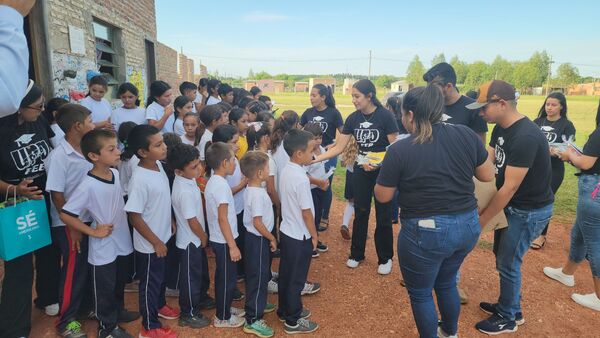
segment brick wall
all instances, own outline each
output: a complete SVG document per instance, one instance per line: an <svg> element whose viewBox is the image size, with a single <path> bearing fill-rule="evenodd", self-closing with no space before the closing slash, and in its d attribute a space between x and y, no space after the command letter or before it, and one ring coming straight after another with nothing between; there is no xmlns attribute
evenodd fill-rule
<svg viewBox="0 0 600 338"><path fill-rule="evenodd" d="M158 42L156 46L157 75L157 79L164 81L170 84L173 88L177 88L180 83L178 75L178 55L177 51L159 42Z"/></svg>

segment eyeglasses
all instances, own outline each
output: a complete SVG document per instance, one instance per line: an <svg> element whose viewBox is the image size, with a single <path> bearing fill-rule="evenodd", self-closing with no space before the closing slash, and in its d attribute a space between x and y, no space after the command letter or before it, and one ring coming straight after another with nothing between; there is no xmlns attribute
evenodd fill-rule
<svg viewBox="0 0 600 338"><path fill-rule="evenodd" d="M45 106L45 102L43 101L40 106L35 107L33 106L26 106L26 108L38 111L43 111Z"/></svg>

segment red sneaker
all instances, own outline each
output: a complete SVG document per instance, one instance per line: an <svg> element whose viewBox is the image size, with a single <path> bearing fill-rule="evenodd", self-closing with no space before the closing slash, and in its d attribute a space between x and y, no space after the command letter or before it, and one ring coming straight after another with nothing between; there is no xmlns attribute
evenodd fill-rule
<svg viewBox="0 0 600 338"><path fill-rule="evenodd" d="M163 318L166 319L171 320L179 318L181 312L177 309L171 308L170 306L166 305L159 310L158 315L158 316Z"/></svg>
<svg viewBox="0 0 600 338"><path fill-rule="evenodd" d="M140 331L139 338L175 338L177 337L177 333L168 327L164 327L148 330L146 330L142 327Z"/></svg>

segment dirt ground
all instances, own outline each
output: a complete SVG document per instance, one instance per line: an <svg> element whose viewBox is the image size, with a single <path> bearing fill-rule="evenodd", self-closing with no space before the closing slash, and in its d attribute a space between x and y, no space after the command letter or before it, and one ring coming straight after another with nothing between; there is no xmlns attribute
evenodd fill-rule
<svg viewBox="0 0 600 338"><path fill-rule="evenodd" d="M344 205L342 201L333 201L330 229L322 233L322 240L329 245L330 250L312 261L309 280L321 282L322 290L316 294L303 297L304 305L312 311L312 318L321 326L317 332L308 336L321 337L417 337L417 332L406 291L399 283L399 267L395 258L392 275L381 276L376 273L377 263L373 240L373 226L369 230L370 238L367 245L367 260L358 268L352 271L344 265L349 251L349 242L342 239L339 233L339 222ZM543 275L542 268L547 265L556 266L562 264L568 252L570 224L551 224L547 245L539 252L529 251L525 258L523 268L523 311L526 322L513 337L599 337L600 314L577 305L570 298L571 292L590 293L593 289L589 265L584 264L576 274L576 286L572 289L550 280ZM459 337L485 337L473 328L475 323L487 316L477 308L480 301L494 301L498 295L499 284L491 246L492 239L491 234L483 235L481 242L468 257L462 267L462 285L470 297L469 303L463 306L459 322ZM200 330L178 328L176 320L170 321L164 320L164 324L174 327L179 333L179 337L237 337L248 336L240 329L217 329L211 326ZM54 319L34 309L32 337L57 337L53 327ZM277 320L275 313L265 314L265 319L275 328L276 336L284 336L282 324ZM125 297L128 309L137 309L137 294L129 292ZM90 337L96 337L96 322L87 320L83 326ZM137 336L140 325L140 320L122 326L129 332ZM168 303L177 308L177 298L167 298ZM276 304L278 296L269 294L269 301ZM211 319L214 314L213 310L203 312ZM243 302L234 302L234 306L243 307ZM209 263L213 272L214 258ZM394 226L395 239L399 228ZM374 218L370 224L374 226Z"/></svg>

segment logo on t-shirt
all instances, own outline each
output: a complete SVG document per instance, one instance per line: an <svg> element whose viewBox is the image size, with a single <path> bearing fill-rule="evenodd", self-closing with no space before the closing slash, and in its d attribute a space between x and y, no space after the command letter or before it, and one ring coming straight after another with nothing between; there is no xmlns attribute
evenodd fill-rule
<svg viewBox="0 0 600 338"><path fill-rule="evenodd" d="M31 141L33 134L25 134L15 141L20 148L11 151L10 153L16 168L21 171L25 170L24 175L28 175L39 172L44 170L44 163L36 164L38 159L47 157L50 151L50 148L46 141L41 140L32 144L27 144ZM20 147L24 142L25 146Z"/></svg>
<svg viewBox="0 0 600 338"><path fill-rule="evenodd" d="M556 142L557 138L557 134L553 131L556 129L550 126L542 126L541 129L543 133L546 137L549 143L553 143Z"/></svg>
<svg viewBox="0 0 600 338"><path fill-rule="evenodd" d="M328 123L324 121L324 117L320 116L314 116L312 120L312 122L320 126L323 132L324 133L325 133L328 127Z"/></svg>
<svg viewBox="0 0 600 338"><path fill-rule="evenodd" d="M356 129L355 132L356 141L364 147L370 147L379 140L380 134L379 129L368 129L374 124L370 122L366 121L359 124L360 129Z"/></svg>
<svg viewBox="0 0 600 338"><path fill-rule="evenodd" d="M33 134L24 134L22 135L17 139L14 141L16 142L18 147L20 147L24 145L29 144L35 135L35 133Z"/></svg>
<svg viewBox="0 0 600 338"><path fill-rule="evenodd" d="M502 147L504 143L504 141L503 137L499 137L497 140L495 147L495 158L496 170L496 174L498 174L498 170L504 166L506 158L505 153Z"/></svg>
<svg viewBox="0 0 600 338"><path fill-rule="evenodd" d="M445 122L453 118L451 117L453 116L448 115L444 113L442 116L442 122Z"/></svg>

